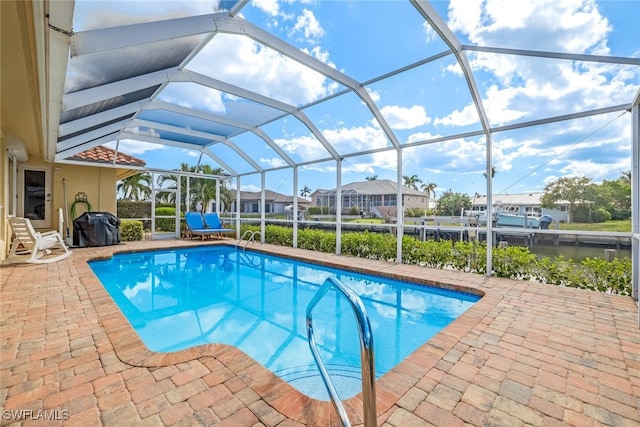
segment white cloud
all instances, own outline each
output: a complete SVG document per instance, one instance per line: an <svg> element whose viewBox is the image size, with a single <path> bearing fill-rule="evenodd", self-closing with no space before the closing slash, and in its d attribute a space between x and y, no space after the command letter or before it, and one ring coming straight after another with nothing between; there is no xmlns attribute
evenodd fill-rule
<svg viewBox="0 0 640 427"><path fill-rule="evenodd" d="M545 0L527 1L491 0L471 2L467 0L452 0L449 5L449 24L453 30L463 32L472 43L482 45L527 48L534 46L536 50L544 50L583 53L607 54L606 37L612 28L606 18L601 15L594 0Z"/></svg>
<svg viewBox="0 0 640 427"><path fill-rule="evenodd" d="M301 161L310 161L330 157L330 155L327 151L317 139L309 134L304 136L296 137L289 139L284 139L284 138L273 140L288 154L294 156L299 157Z"/></svg>
<svg viewBox="0 0 640 427"><path fill-rule="evenodd" d="M426 20L423 24L423 29L425 33L425 40L427 44L435 40L438 36L437 34Z"/></svg>
<svg viewBox="0 0 640 427"><path fill-rule="evenodd" d="M431 119L427 116L426 111L423 106L415 105L409 108L397 106L386 106L380 109L381 113L391 127L395 129L411 129L422 126L431 122Z"/></svg>
<svg viewBox="0 0 640 427"><path fill-rule="evenodd" d="M253 6L261 10L265 13L273 17L277 16L280 13L279 2L278 0L253 0L252 3Z"/></svg>
<svg viewBox="0 0 640 427"><path fill-rule="evenodd" d="M261 158L259 159L260 163L267 166L272 168L276 168L284 166L288 165L287 164L284 160L278 157L276 158Z"/></svg>
<svg viewBox="0 0 640 427"><path fill-rule="evenodd" d="M386 136L379 128L372 126L366 127L358 127L331 129L321 131L325 137L339 153L347 154L362 151L379 148L387 146L388 142Z"/></svg>
<svg viewBox="0 0 640 427"><path fill-rule="evenodd" d="M310 40L314 38L318 38L323 36L325 32L315 17L315 15L309 10L305 8L302 12L302 14L298 16L295 24L291 30L289 35L293 35L299 33L303 33L306 40Z"/></svg>
<svg viewBox="0 0 640 427"><path fill-rule="evenodd" d="M486 53L469 53L471 67L477 72L485 72L494 77L492 83L485 87L483 102L492 125L499 125L525 119L534 119L610 105L621 100L627 100L635 88L628 84L629 80L639 76L638 68L611 64L576 62L572 61ZM605 55L609 53L608 37L612 29L607 19L601 15L594 0L555 0L523 1L487 0L483 2L472 2L465 0L452 0L449 7L449 23L453 30L467 37L471 43L483 46L495 46L558 52ZM457 110L446 116L435 120L436 124L465 125L472 122L471 113L475 114L470 104L463 111ZM456 67L447 67L448 71L458 74Z"/></svg>
<svg viewBox="0 0 640 427"><path fill-rule="evenodd" d="M479 120L476 108L474 104L469 104L461 110L455 110L448 115L434 120L434 123L437 127L438 125L453 126L466 126L474 123L478 123Z"/></svg>
<svg viewBox="0 0 640 427"><path fill-rule="evenodd" d="M245 185L241 184L240 189L241 187L241 191L255 192L260 191L261 191L261 187L251 184Z"/></svg>

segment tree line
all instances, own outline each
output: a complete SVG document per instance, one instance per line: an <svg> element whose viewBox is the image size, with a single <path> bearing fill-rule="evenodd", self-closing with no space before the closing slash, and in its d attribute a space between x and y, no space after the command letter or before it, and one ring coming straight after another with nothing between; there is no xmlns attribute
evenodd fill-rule
<svg viewBox="0 0 640 427"><path fill-rule="evenodd" d="M630 219L631 213L631 170L622 172L620 177L614 180L605 180L599 184L587 177L564 177L546 184L540 205L545 208L556 208L562 204L569 204L570 221L583 223ZM189 193L190 207L186 206L187 199L186 176L180 180L181 190L181 208L187 210L206 209L210 202L216 199L216 180L201 178L190 178ZM148 200L151 196L152 175L146 171L118 181L117 188L122 200ZM438 198L436 208L426 213L445 216L455 216L472 209L472 200L469 195L448 189ZM167 190L158 190L158 203L174 205L178 179L178 174L164 174L157 177L157 186ZM435 196L436 184L432 182L426 183L415 174L403 176L403 184L407 187L423 191L428 197ZM183 163L178 171L187 172L200 172L210 175L223 175L224 171L220 168L213 168L209 165L191 166ZM226 185L226 181L222 181L220 188L220 199L224 206L230 207L234 197ZM308 197L312 190L306 185L300 191L301 197ZM377 174L365 178L370 181L377 180ZM492 169L492 178L496 171Z"/></svg>
<svg viewBox="0 0 640 427"><path fill-rule="evenodd" d="M162 205L175 206L178 182L180 186L180 206L183 211L205 211L207 207L217 196L216 179L189 177L169 173L158 176L156 182L158 188L156 203ZM120 195L119 200L141 201L151 199L153 179L150 172L142 172L123 179L118 182L116 189ZM208 175L224 175L223 168L214 168L209 165L191 166L183 162L177 172L201 173ZM230 207L233 200L233 195L227 187L227 183L224 179L220 184L220 199L223 206ZM187 179L189 179L189 190L187 194ZM188 195L189 205L187 208L187 195Z"/></svg>

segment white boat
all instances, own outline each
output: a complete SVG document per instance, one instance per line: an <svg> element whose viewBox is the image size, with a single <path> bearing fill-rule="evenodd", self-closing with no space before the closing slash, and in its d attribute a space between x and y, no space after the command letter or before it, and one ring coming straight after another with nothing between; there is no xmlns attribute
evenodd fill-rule
<svg viewBox="0 0 640 427"><path fill-rule="evenodd" d="M539 228L540 224L539 218L529 215L518 213L509 213L499 212L495 214L495 221L496 227L509 227L532 228Z"/></svg>
<svg viewBox="0 0 640 427"><path fill-rule="evenodd" d="M546 215L539 217L522 213L499 211L493 211L493 224L497 227L535 228L548 228L548 225L552 222L552 218L550 216ZM481 213L477 217L477 222L479 226L486 226L486 211Z"/></svg>

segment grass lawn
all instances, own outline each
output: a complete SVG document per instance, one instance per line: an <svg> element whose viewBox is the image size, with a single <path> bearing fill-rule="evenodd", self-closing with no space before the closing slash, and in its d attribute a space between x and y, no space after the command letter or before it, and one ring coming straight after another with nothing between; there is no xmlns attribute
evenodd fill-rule
<svg viewBox="0 0 640 427"><path fill-rule="evenodd" d="M631 220L612 220L602 223L560 223L560 230L566 230L591 231L607 232L631 232ZM555 224L551 224L550 228L555 230Z"/></svg>
<svg viewBox="0 0 640 427"><path fill-rule="evenodd" d="M357 223L361 223L376 224L380 224L384 223L383 219L379 218L362 218L358 219L355 219L348 222Z"/></svg>

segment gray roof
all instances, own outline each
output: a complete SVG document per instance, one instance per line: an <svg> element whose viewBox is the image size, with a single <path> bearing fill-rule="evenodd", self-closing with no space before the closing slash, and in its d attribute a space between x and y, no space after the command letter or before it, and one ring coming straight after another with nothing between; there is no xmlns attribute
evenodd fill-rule
<svg viewBox="0 0 640 427"><path fill-rule="evenodd" d="M501 194L493 195L493 206L537 206L541 205L541 199L545 192L530 192L532 193L514 194ZM478 195L473 200L473 206L487 206L487 195ZM560 201L556 204L564 204L569 202Z"/></svg>
<svg viewBox="0 0 640 427"><path fill-rule="evenodd" d="M493 195L493 205L540 205L543 192L531 192L533 193L517 194L501 194ZM479 195L474 198L473 204L483 206L487 204L487 195Z"/></svg>
<svg viewBox="0 0 640 427"><path fill-rule="evenodd" d="M293 203L293 196L290 196L280 193L269 190L265 190L265 201L271 203ZM261 198L261 191L253 192L246 191L242 191L240 196L242 201L259 201ZM298 197L298 204L310 204L311 202L306 199ZM234 200L235 198L235 192L233 192Z"/></svg>
<svg viewBox="0 0 640 427"><path fill-rule="evenodd" d="M347 184L341 186L343 195L346 192L353 191L359 194L378 195L397 194L397 182L385 179L378 179L374 180L369 180L354 182ZM405 195L409 195L426 197L427 194L418 190L402 185L402 193ZM326 192L335 192L336 188L330 190L326 190Z"/></svg>

